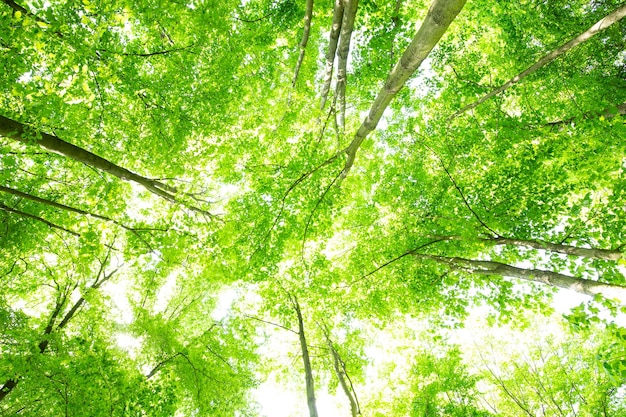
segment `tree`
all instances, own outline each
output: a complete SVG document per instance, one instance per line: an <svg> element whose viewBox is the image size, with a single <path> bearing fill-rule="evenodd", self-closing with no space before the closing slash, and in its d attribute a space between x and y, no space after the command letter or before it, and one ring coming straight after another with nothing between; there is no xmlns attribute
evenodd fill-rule
<svg viewBox="0 0 626 417"><path fill-rule="evenodd" d="M544 374L566 382L556 365L598 371L577 373L575 385L613 387L584 397L586 402L618 414L615 397L622 384L624 337L617 319L625 310L624 245L626 241L625 107L624 4L615 0L522 1L514 8L488 1L436 0L251 0L239 3L200 0L184 3L3 0L0 5L0 317L5 330L0 346L1 414L64 415L176 414L233 416L262 414L252 396L261 380L275 380L290 386L311 415L324 414L327 398L335 394L343 414L496 415L481 403L480 384L488 380L501 392L502 413L522 410L505 388L532 414L541 412L539 395L565 414L566 383L547 387ZM412 327L423 322L436 331L467 326L467 318L484 309L493 321L529 325L537 313L549 313L556 288L588 295L590 301L567 315L578 332L607 321L597 332L608 352L598 369L590 350L581 355L559 344L551 361L518 363L510 379L498 372L476 375L464 361L469 347L429 352ZM386 339L395 340L397 369L371 352ZM287 343L283 357L264 347ZM584 407L572 400L570 410ZM402 396L416 401L401 405Z"/></svg>

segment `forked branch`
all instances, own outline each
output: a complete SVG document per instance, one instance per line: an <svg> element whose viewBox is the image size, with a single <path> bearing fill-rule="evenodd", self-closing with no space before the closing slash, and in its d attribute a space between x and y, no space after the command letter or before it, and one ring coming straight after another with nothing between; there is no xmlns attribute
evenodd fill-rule
<svg viewBox="0 0 626 417"><path fill-rule="evenodd" d="M368 115L362 123L350 145L346 149L347 159L342 172L343 179L347 176L355 160L357 151L366 137L376 128L385 110L395 96L405 84L408 79L419 67L443 35L449 26L464 6L466 0L434 0L429 9L425 19L412 41L390 74L371 107Z"/></svg>

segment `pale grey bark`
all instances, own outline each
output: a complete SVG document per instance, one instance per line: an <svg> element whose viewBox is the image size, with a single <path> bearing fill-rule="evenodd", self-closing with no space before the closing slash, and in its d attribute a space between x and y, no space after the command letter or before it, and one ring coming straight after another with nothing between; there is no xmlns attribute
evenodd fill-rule
<svg viewBox="0 0 626 417"><path fill-rule="evenodd" d="M347 81L347 63L350 47L351 38L358 5L358 0L344 0L344 10L341 28L340 38L337 55L338 55L338 69L337 74L336 97L339 104L337 123L342 132L345 126L345 112L346 102L345 97Z"/></svg>
<svg viewBox="0 0 626 417"><path fill-rule="evenodd" d="M313 378L309 352L304 330L303 318L297 298L293 295L292 299L293 305L297 315L298 323L298 331L301 348L302 356L305 372L305 378L307 399L307 403L309 410L309 417L318 417L314 387L314 380Z"/></svg>
<svg viewBox="0 0 626 417"><path fill-rule="evenodd" d="M346 149L347 159L341 177L345 178L349 172L354 162L358 150L365 138L375 129L388 105L409 78L418 68L443 35L449 26L464 6L466 0L434 0L429 9L425 19L411 43L389 75L384 85L371 107L368 115L362 123L350 145Z"/></svg>
<svg viewBox="0 0 626 417"><path fill-rule="evenodd" d="M412 255L418 258L432 260L447 265L451 268L478 275L497 276L501 276L520 279L524 280L548 285L573 291L590 296L601 295L609 299L614 299L626 305L626 287L567 275L551 271L521 268L494 261L472 260L456 257L447 257L431 255L417 254Z"/></svg>
<svg viewBox="0 0 626 417"><path fill-rule="evenodd" d="M334 8L333 17L329 39L329 44L326 55L326 63L323 88L322 86L320 109L324 109L330 89L336 54L343 17L344 11L344 0L335 0L335 4Z"/></svg>
<svg viewBox="0 0 626 417"><path fill-rule="evenodd" d="M303 62L310 33L312 17L313 13L313 8L314 0L307 0L304 21L304 27L302 39L300 45L300 52L299 56L294 73L292 83L292 87L295 88L296 83L299 73L301 67Z"/></svg>
<svg viewBox="0 0 626 417"><path fill-rule="evenodd" d="M343 360L335 348L328 331L324 326L322 329L333 358L333 365L340 385L345 394L348 398L352 417L356 417L360 412L359 406L354 392L351 385L349 386L347 379L348 378Z"/></svg>
<svg viewBox="0 0 626 417"><path fill-rule="evenodd" d="M626 5L624 5L600 20L588 29L561 46L544 56L534 64L511 79L501 86L493 90L474 102L465 106L449 117L448 120L451 120L467 111L472 109L505 90L554 60L568 51L586 41L598 33L626 17Z"/></svg>
<svg viewBox="0 0 626 417"><path fill-rule="evenodd" d="M476 240L494 245L502 245L521 246L564 254L593 259L598 259L612 261L617 261L625 256L621 251L616 250L589 248L585 248L562 244L553 243L541 240L520 239L512 238L499 237L495 238L477 238ZM471 240L461 236L434 236L434 238L445 240L458 240L456 241Z"/></svg>

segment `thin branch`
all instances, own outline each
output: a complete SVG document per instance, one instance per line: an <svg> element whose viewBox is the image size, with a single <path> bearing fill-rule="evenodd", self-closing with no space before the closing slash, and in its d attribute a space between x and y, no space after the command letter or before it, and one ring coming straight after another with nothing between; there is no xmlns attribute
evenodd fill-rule
<svg viewBox="0 0 626 417"><path fill-rule="evenodd" d="M104 49L98 49L95 51L99 53L104 52L109 53L115 55L123 56L146 57L150 57L162 55L166 55L171 53L180 52L193 48L196 45L192 43L184 47L174 48L166 50L157 51L145 53L128 53L115 51Z"/></svg>
<svg viewBox="0 0 626 417"><path fill-rule="evenodd" d="M578 35L566 43L544 56L534 64L511 79L501 86L493 90L474 102L465 106L447 118L448 122L449 121L472 109L524 79L524 78L550 63L573 48L583 43L598 33L606 29L626 16L626 5L623 5L616 10L600 20L584 32Z"/></svg>
<svg viewBox="0 0 626 417"><path fill-rule="evenodd" d="M288 331L293 333L297 335L299 333L289 328L273 322L267 321L263 319L251 315L245 314L242 315L245 317L251 319L268 324Z"/></svg>
<svg viewBox="0 0 626 417"><path fill-rule="evenodd" d="M446 240L444 239L435 239L417 247L409 250L394 258L373 270L366 274L354 280L344 287L350 287L355 284L373 275L382 269L399 260L409 255L415 254L418 251L426 247L431 245Z"/></svg>
<svg viewBox="0 0 626 417"><path fill-rule="evenodd" d="M70 230L37 216L27 213L21 211L16 209L11 208L0 202L0 209L11 213L16 214L22 217L29 218L41 222L52 228L58 229L71 234L77 237L81 236L80 234Z"/></svg>

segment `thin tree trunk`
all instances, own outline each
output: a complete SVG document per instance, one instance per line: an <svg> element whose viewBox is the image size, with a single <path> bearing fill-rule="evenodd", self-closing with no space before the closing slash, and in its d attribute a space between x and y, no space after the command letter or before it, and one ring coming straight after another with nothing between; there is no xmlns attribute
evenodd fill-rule
<svg viewBox="0 0 626 417"><path fill-rule="evenodd" d="M337 74L336 97L339 103L338 122L339 127L343 132L345 125L345 112L346 102L345 97L347 81L347 63L350 47L351 38L358 5L358 0L344 0L344 10L341 27L340 39L338 49L338 69Z"/></svg>
<svg viewBox="0 0 626 417"><path fill-rule="evenodd" d="M501 86L493 90L478 100L470 104L465 106L449 117L448 120L451 120L469 110L473 109L487 100L504 91L510 87L549 63L573 48L586 41L601 31L609 27L626 16L626 5L624 5L600 20L587 30L546 55L534 64L511 79Z"/></svg>
<svg viewBox="0 0 626 417"><path fill-rule="evenodd" d="M425 19L411 43L389 75L383 87L371 107L368 115L362 123L350 145L346 148L347 158L342 174L343 179L347 176L354 162L358 150L364 140L376 127L388 105L409 78L418 68L443 35L449 26L464 6L466 0L434 0L429 9Z"/></svg>
<svg viewBox="0 0 626 417"><path fill-rule="evenodd" d="M294 295L292 299L294 307L295 308L298 320L298 330L305 372L305 378L307 397L307 403L309 410L309 417L318 417L318 415L314 390L314 382L308 347L305 336L303 321L300 307L296 297Z"/></svg>
<svg viewBox="0 0 626 417"><path fill-rule="evenodd" d="M617 299L621 304L626 304L626 287L619 285L595 281L567 275L555 272L536 269L530 269L520 268L494 261L470 260L462 258L419 254L413 254L416 258L433 260L440 263L447 265L451 268L478 275L497 276L502 276L520 279L532 282L540 283L560 288L571 290L585 295L594 296L598 294L610 299Z"/></svg>
<svg viewBox="0 0 626 417"><path fill-rule="evenodd" d="M292 87L295 88L296 83L301 66L304 59L307 44L309 39L313 9L314 0L307 0L306 6L306 10L304 20L304 27L302 39L300 45L300 54L296 66L292 82Z"/></svg>
<svg viewBox="0 0 626 417"><path fill-rule="evenodd" d="M43 223L52 228L58 229L71 234L77 237L80 237L80 234L73 231L67 229L61 226L44 219L38 216L27 213L10 207L0 202L0 209L11 213L16 214L22 217L29 218Z"/></svg>
<svg viewBox="0 0 626 417"><path fill-rule="evenodd" d="M58 153L76 161L81 162L95 169L106 172L123 180L132 181L141 185L149 191L171 202L178 202L175 196L170 193L175 193L176 189L158 181L146 178L77 146L64 141L58 137L41 132L41 138L34 138L34 131L26 126L18 122L2 116L0 116L0 135L28 145L36 144L53 152Z"/></svg>
<svg viewBox="0 0 626 417"><path fill-rule="evenodd" d="M502 245L521 246L549 251L563 254L576 256L593 259L598 259L612 261L617 261L625 256L621 251L615 250L575 247L570 245L553 243L540 240L533 240L498 237L496 238L478 238L476 240L494 245ZM435 236L435 238L446 240L455 240L459 241L470 240L459 236Z"/></svg>
<svg viewBox="0 0 626 417"><path fill-rule="evenodd" d="M344 12L344 0L335 0L335 4L334 8L333 17L329 39L329 44L326 56L326 62L324 82L321 94L321 103L320 108L324 110L330 88L336 54L342 23Z"/></svg>
<svg viewBox="0 0 626 417"><path fill-rule="evenodd" d="M352 389L348 385L346 378L345 364L336 350L331 340L327 328L322 328L330 350L333 357L333 364L339 383L348 399L350 404L351 416L356 417L360 412L357 401Z"/></svg>

